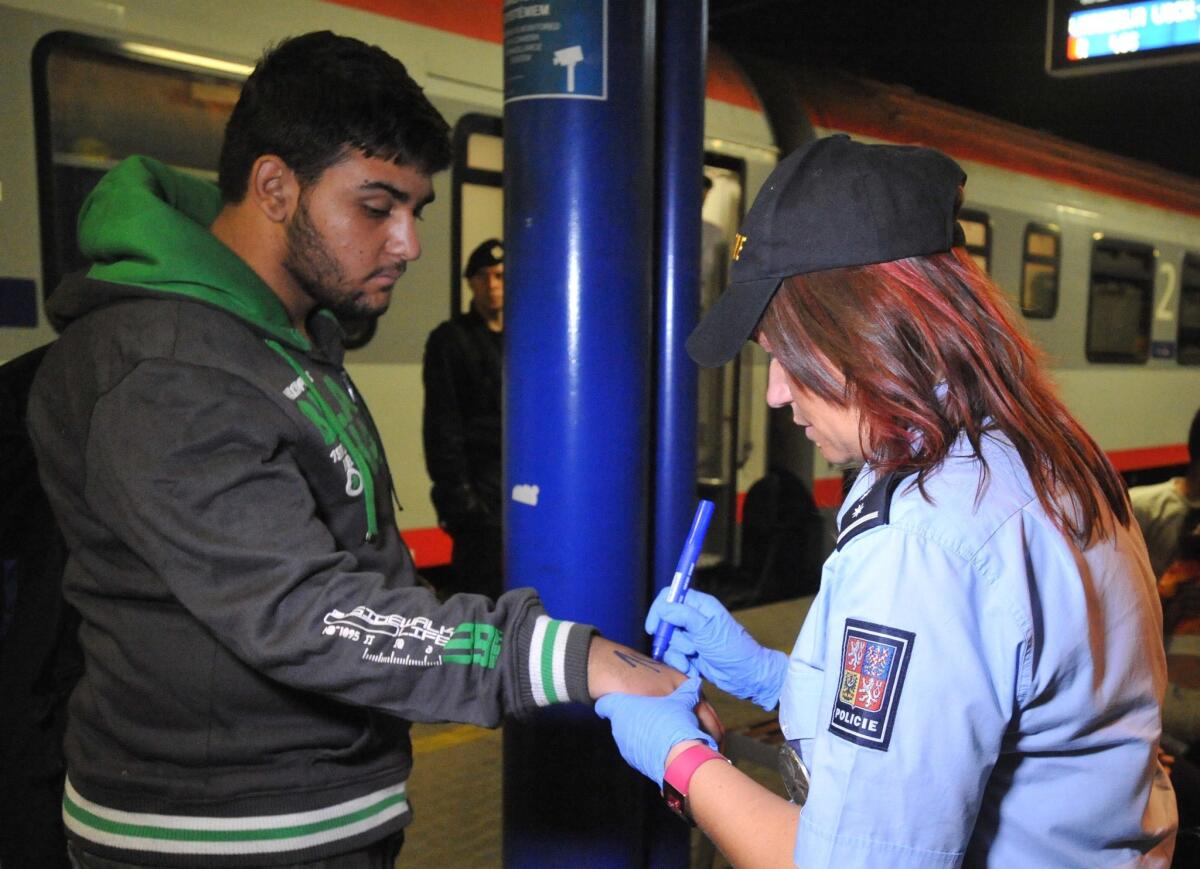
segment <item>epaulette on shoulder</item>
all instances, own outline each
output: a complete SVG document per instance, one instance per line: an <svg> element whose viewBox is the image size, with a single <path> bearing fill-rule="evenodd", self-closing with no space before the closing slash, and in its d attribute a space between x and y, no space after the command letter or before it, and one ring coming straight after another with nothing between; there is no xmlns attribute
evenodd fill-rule
<svg viewBox="0 0 1200 869"><path fill-rule="evenodd" d="M835 548L840 551L850 540L869 529L888 524L890 515L890 501L899 484L910 474L894 472L879 478L866 493L859 498L844 514L840 527Z"/></svg>

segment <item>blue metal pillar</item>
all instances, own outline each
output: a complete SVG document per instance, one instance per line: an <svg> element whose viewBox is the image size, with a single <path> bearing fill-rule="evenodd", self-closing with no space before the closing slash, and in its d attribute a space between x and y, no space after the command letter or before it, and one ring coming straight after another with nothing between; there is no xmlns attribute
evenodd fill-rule
<svg viewBox="0 0 1200 869"><path fill-rule="evenodd" d="M648 489L653 218L654 32L653 0L556 0L555 4L505 3L506 346L505 361L505 477L506 575L511 586L535 585L553 616L592 623L612 639L641 648L648 582ZM506 866L644 866L645 816L654 788L619 760L606 723L583 707L559 707L504 727L504 858Z"/></svg>
<svg viewBox="0 0 1200 869"><path fill-rule="evenodd" d="M654 356L656 372L653 458L653 536L650 596L669 583L696 504L697 372L683 345L699 316L704 109L707 36L707 0L659 0L658 12L656 217L658 242ZM689 859L690 830L662 805L648 815L648 865L656 867L687 867Z"/></svg>

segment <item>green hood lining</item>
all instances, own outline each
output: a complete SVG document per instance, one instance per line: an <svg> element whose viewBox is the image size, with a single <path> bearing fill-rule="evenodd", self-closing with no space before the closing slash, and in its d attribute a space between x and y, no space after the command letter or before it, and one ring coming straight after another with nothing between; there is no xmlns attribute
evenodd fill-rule
<svg viewBox="0 0 1200 869"><path fill-rule="evenodd" d="M311 350L311 341L300 331L293 327L280 300L246 263L208 230L224 205L217 187L208 181L170 168L151 158L135 155L122 161L104 176L85 201L79 216L78 234L80 250L94 263L88 273L91 278L200 300L220 308L252 324L283 343L303 351Z"/></svg>

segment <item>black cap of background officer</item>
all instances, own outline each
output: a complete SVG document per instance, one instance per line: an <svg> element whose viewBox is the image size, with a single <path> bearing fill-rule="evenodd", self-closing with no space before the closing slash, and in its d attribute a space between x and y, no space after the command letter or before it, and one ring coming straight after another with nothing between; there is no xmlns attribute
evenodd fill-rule
<svg viewBox="0 0 1200 869"><path fill-rule="evenodd" d="M910 146L868 145L838 134L801 146L777 165L757 196L734 242L729 284L686 341L689 355L702 366L718 366L730 360L753 334L772 297L786 277L831 269L871 264L943 252L964 242L956 220L958 196L967 176L954 160L934 149Z"/></svg>
<svg viewBox="0 0 1200 869"><path fill-rule="evenodd" d="M468 257L463 274L465 278L469 279L482 269L502 264L504 260L504 244L498 239L492 238L486 240L476 247Z"/></svg>

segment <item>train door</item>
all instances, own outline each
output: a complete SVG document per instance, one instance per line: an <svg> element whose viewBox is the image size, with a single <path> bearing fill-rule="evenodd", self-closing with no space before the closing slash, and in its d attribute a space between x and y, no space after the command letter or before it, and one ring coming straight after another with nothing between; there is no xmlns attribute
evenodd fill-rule
<svg viewBox="0 0 1200 869"><path fill-rule="evenodd" d="M39 42L34 53L34 77L44 294L49 295L64 275L88 265L77 246L76 221L82 203L105 172L130 154L146 155L187 172L215 181L223 129L251 66L130 42L113 42L61 32L48 35Z"/></svg>
<svg viewBox="0 0 1200 869"><path fill-rule="evenodd" d="M1093 239L1086 333L1086 357L1089 363L1121 363L1145 364L1150 354L1151 320L1157 252L1151 244L1108 238L1097 232Z"/></svg>
<svg viewBox="0 0 1200 869"><path fill-rule="evenodd" d="M504 155L501 117L468 112L456 123L452 135L451 220L447 316L451 318L470 309L472 294L463 273L468 256L482 242L490 238L503 239L503 177ZM437 587L447 581L452 549L450 538L439 528L406 531L405 537L424 575Z"/></svg>
<svg viewBox="0 0 1200 869"><path fill-rule="evenodd" d="M463 275L466 259L479 244L490 238L503 239L503 172L504 158L502 120L497 117L479 114L466 114L456 124L453 135L454 150L450 293L450 316L467 311L471 301L471 293Z"/></svg>
<svg viewBox="0 0 1200 869"><path fill-rule="evenodd" d="M738 474L753 444L742 422L749 418L744 406L753 394L747 383L751 368L740 356L721 368L701 368L698 375L697 473L699 496L714 501L716 509L700 562L702 567L733 566L736 561L738 507L739 503ZM705 312L727 285L731 245L744 212L745 161L722 155L706 154L701 249L701 311Z"/></svg>

